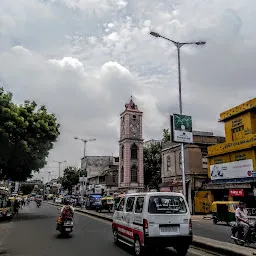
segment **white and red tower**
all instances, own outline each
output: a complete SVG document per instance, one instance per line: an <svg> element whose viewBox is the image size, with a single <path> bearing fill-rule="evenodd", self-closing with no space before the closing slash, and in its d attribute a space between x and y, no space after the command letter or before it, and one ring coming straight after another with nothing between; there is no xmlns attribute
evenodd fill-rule
<svg viewBox="0 0 256 256"><path fill-rule="evenodd" d="M120 158L119 165L119 190L126 192L129 190L134 190L139 191L144 190L144 180L143 157L143 149L142 126L142 120L143 112L139 111L137 106L133 101L132 96L129 103L125 105L125 110L121 113L120 118L120 130L119 153Z"/></svg>

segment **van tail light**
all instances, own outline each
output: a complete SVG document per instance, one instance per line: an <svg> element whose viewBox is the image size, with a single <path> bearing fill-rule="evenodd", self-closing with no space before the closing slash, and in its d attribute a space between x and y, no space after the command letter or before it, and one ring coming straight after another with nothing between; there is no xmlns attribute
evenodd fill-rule
<svg viewBox="0 0 256 256"><path fill-rule="evenodd" d="M149 227L147 219L143 219L143 226L144 234L147 235L148 235L148 227Z"/></svg>
<svg viewBox="0 0 256 256"><path fill-rule="evenodd" d="M192 231L192 219L190 219L189 222L189 233L191 236L193 232Z"/></svg>

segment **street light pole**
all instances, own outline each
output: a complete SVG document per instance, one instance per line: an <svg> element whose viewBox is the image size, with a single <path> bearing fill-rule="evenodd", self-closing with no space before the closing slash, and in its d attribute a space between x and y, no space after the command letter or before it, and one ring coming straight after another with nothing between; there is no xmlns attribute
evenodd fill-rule
<svg viewBox="0 0 256 256"><path fill-rule="evenodd" d="M61 175L61 165L62 163L66 163L68 161L65 160L63 161L53 161L57 163L58 163L59 167L59 174L58 176L60 179Z"/></svg>
<svg viewBox="0 0 256 256"><path fill-rule="evenodd" d="M154 32L150 32L150 36L151 35L158 38L162 38L171 42L175 45L177 49L178 61L178 74L179 94L179 111L181 116L183 114L182 95L181 75L180 53L180 50L182 46L187 45L204 45L207 43L203 41L187 42L185 42L181 43L170 39L161 35L158 33ZM186 186L185 167L185 160L184 147L184 143L181 143L181 149L182 173L183 193L183 194L186 199Z"/></svg>
<svg viewBox="0 0 256 256"><path fill-rule="evenodd" d="M95 138L91 139L83 139L78 137L74 137L75 140L79 140L83 142L84 144L84 148L83 157L85 160L86 154L86 148L87 142L97 141L96 140ZM81 166L82 168L82 165Z"/></svg>

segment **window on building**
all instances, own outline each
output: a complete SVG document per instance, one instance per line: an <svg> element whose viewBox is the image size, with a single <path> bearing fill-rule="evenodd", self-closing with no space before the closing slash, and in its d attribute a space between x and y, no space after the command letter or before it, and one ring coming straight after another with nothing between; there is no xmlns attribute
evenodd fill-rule
<svg viewBox="0 0 256 256"><path fill-rule="evenodd" d="M121 182L124 182L124 168L122 166L121 169L120 178Z"/></svg>
<svg viewBox="0 0 256 256"><path fill-rule="evenodd" d="M123 161L124 157L124 146L122 146L121 149L121 158Z"/></svg>
<svg viewBox="0 0 256 256"><path fill-rule="evenodd" d="M134 143L131 148L131 159L132 159L136 160L138 156L137 157L138 153L138 148L135 143Z"/></svg>
<svg viewBox="0 0 256 256"><path fill-rule="evenodd" d="M138 177L137 173L138 171L136 166L134 164L131 169L131 182L137 182L138 181L137 178L138 178L137 175Z"/></svg>
<svg viewBox="0 0 256 256"><path fill-rule="evenodd" d="M133 210L134 203L135 201L135 197L129 197L128 199L127 197L126 208L126 212L132 212Z"/></svg>
<svg viewBox="0 0 256 256"><path fill-rule="evenodd" d="M232 138L234 141L237 140L242 139L244 136L244 125L237 127L232 129Z"/></svg>
<svg viewBox="0 0 256 256"><path fill-rule="evenodd" d="M116 176L115 173L112 177L112 180L114 184L116 181Z"/></svg>
<svg viewBox="0 0 256 256"><path fill-rule="evenodd" d="M171 157L169 156L167 156L167 171L170 171L171 167L170 169L171 165Z"/></svg>

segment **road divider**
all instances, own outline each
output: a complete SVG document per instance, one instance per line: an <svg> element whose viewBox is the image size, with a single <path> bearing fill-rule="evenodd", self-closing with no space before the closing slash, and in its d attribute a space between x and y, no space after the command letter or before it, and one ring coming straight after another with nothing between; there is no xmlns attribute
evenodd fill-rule
<svg viewBox="0 0 256 256"><path fill-rule="evenodd" d="M194 235L193 238L193 244L195 247L204 249L209 250L213 252L228 256L251 256L256 255L255 249L244 247L229 243L225 242L223 242L208 238ZM75 211L89 215L95 217L111 222L113 221L113 217L100 213L99 213L89 210L79 208L75 208ZM56 206L60 206L62 207L64 205L48 202L48 204Z"/></svg>

